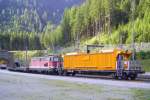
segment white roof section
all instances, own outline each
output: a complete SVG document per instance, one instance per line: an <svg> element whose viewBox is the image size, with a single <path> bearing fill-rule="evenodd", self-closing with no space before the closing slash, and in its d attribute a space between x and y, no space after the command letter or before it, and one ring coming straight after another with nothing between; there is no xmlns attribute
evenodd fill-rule
<svg viewBox="0 0 150 100"><path fill-rule="evenodd" d="M88 54L99 53L110 53L114 52L114 49L109 49L111 50L101 50L97 52L93 52L91 51L92 52ZM67 53L64 55L74 55L83 54L87 54L84 52L79 52L81 53L77 52L73 52L71 53Z"/></svg>
<svg viewBox="0 0 150 100"><path fill-rule="evenodd" d="M98 52L103 53L109 53L114 52L114 49L110 50L101 50Z"/></svg>
<svg viewBox="0 0 150 100"><path fill-rule="evenodd" d="M76 55L80 53L75 52L71 52L73 53L68 53L65 55Z"/></svg>

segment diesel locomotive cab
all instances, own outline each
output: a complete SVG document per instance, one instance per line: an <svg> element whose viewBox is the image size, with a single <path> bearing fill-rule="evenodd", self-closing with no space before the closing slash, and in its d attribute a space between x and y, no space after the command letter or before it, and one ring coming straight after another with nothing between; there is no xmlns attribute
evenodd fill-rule
<svg viewBox="0 0 150 100"><path fill-rule="evenodd" d="M121 79L127 79L129 78L133 80L137 77L137 74L142 73L144 73L144 70L143 72L142 67L140 61L136 60L132 60L130 59L132 55L132 53L128 51L120 51L122 52L118 53L116 66L116 70L115 77Z"/></svg>

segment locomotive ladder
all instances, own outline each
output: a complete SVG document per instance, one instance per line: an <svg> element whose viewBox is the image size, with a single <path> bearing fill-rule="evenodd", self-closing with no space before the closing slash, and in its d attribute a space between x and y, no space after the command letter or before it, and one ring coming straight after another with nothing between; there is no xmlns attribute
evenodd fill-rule
<svg viewBox="0 0 150 100"><path fill-rule="evenodd" d="M118 77L122 77L123 75L123 68L117 68L117 75Z"/></svg>
<svg viewBox="0 0 150 100"><path fill-rule="evenodd" d="M122 77L123 75L124 65L122 60L120 58L117 62L117 69L116 73L118 77Z"/></svg>

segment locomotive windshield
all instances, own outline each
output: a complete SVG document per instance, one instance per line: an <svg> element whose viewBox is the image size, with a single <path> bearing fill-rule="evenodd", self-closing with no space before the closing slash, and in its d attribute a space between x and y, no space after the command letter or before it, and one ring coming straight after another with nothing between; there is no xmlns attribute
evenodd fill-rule
<svg viewBox="0 0 150 100"><path fill-rule="evenodd" d="M59 61L59 58L58 57L54 57L53 60L53 61L57 61L55 62Z"/></svg>
<svg viewBox="0 0 150 100"><path fill-rule="evenodd" d="M57 61L62 61L61 58L62 57L56 56L52 56L48 59L50 59L50 61L59 62Z"/></svg>

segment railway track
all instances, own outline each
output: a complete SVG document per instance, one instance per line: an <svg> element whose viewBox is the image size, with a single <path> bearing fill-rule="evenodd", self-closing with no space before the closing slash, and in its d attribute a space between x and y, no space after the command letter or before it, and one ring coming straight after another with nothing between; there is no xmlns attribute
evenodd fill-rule
<svg viewBox="0 0 150 100"><path fill-rule="evenodd" d="M137 88L146 89L150 89L150 80L144 80L139 79L132 81L134 80L117 80L113 79L109 76L103 76L83 75L77 74L75 77L71 76L66 76L50 75L45 75L37 73L27 73L13 72L5 70L3 71L0 70L0 74L4 74L4 75L6 74L11 76L12 75L23 76L33 78L41 79L52 80L65 81L73 83L86 84L86 83L89 84L101 85L108 86L106 85L111 86L119 87L130 88ZM49 82L51 82L50 80Z"/></svg>
<svg viewBox="0 0 150 100"><path fill-rule="evenodd" d="M102 79L105 80L120 81L136 82L141 82L150 83L150 76L148 75L140 75L135 79L137 80L118 80L111 77L113 76L109 75L105 76L107 75L95 75L81 74L77 74L74 76L69 76L71 75L67 76L59 76L62 77L77 78L93 79L97 79L98 80ZM12 71L11 72L23 73L32 74L37 74L51 76L57 76L58 78L58 75L51 73L47 74L49 73L45 74L47 73L40 73L36 72L32 73L26 72Z"/></svg>
<svg viewBox="0 0 150 100"><path fill-rule="evenodd" d="M91 79L95 79L99 80L102 79L107 80L118 81L122 81L135 82L143 82L150 83L150 76L146 76L142 75L144 76L139 75L136 79L137 80L118 80L111 77L113 76L109 75L90 75L86 74L88 75L84 74L77 74L74 76L60 76L63 77L78 78L82 78ZM51 74L43 74L46 75L58 76L59 75ZM40 73L33 73L36 74L42 74Z"/></svg>
<svg viewBox="0 0 150 100"><path fill-rule="evenodd" d="M111 77L113 76L109 76L95 75L86 75L78 74L75 76L73 77L82 78L96 79L102 79L109 80L122 81L135 82L143 82L150 83L150 76L148 77L137 77L136 80L118 80ZM70 77L70 76L69 75L69 77Z"/></svg>

